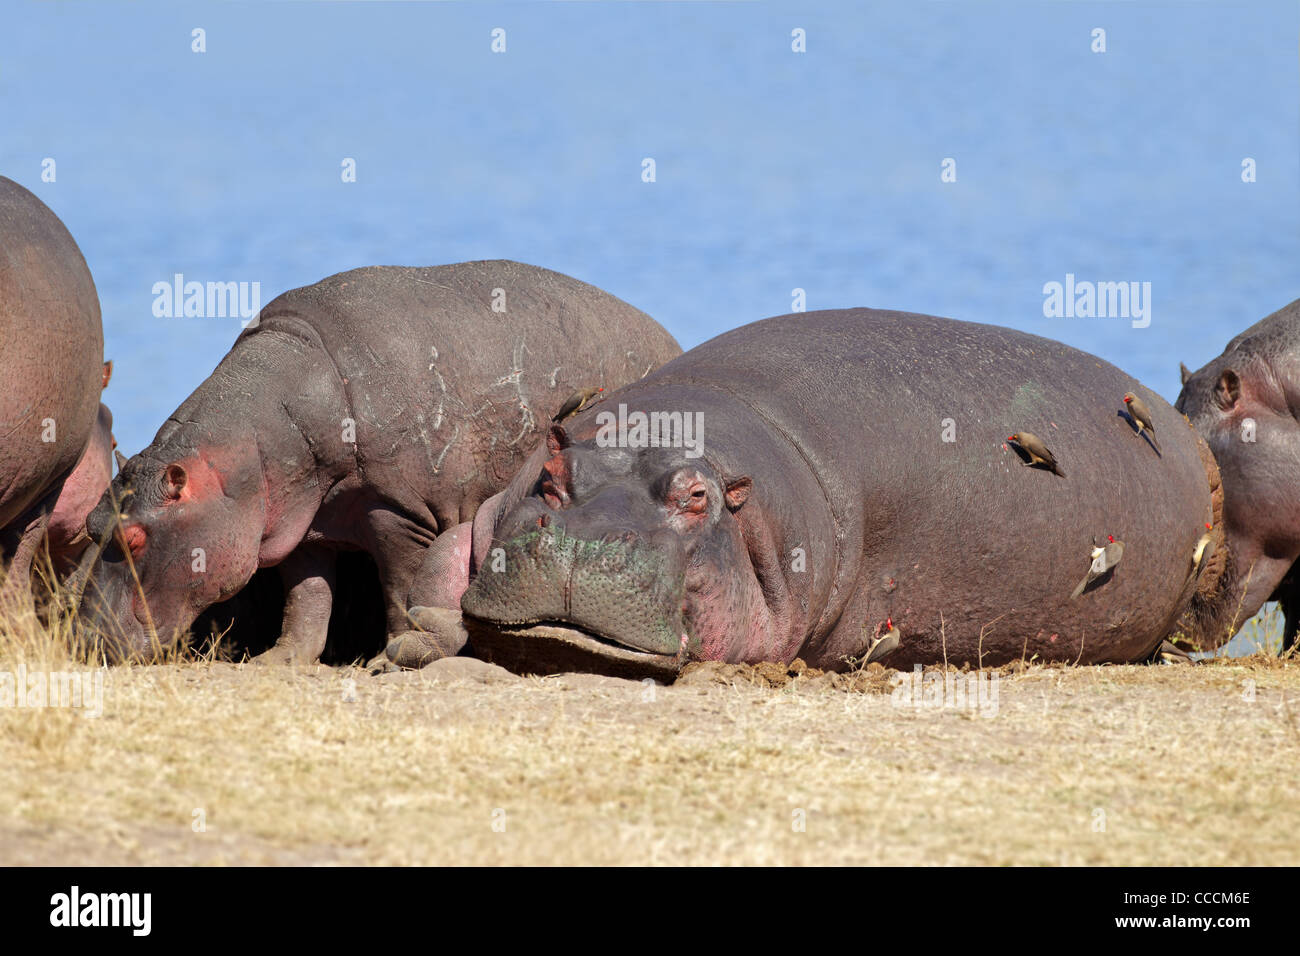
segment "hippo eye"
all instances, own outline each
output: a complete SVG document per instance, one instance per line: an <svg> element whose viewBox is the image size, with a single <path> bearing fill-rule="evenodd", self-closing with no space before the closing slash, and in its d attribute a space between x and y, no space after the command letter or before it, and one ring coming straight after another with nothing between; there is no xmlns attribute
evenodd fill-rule
<svg viewBox="0 0 1300 956"><path fill-rule="evenodd" d="M696 485L690 491L688 496L678 499L677 504L679 509L684 512L694 514L704 514L708 508L707 488L702 485Z"/></svg>

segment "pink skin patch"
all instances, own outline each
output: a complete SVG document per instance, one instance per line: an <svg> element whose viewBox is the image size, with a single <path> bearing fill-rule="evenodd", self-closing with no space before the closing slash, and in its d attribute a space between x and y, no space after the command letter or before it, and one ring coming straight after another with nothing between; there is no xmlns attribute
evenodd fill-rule
<svg viewBox="0 0 1300 956"><path fill-rule="evenodd" d="M48 532L51 550L56 553L80 554L89 540L85 527L85 519L98 503L112 477L112 451L116 444L111 433L112 417L107 407L100 404L96 423L87 446L74 470L65 483L51 516Z"/></svg>

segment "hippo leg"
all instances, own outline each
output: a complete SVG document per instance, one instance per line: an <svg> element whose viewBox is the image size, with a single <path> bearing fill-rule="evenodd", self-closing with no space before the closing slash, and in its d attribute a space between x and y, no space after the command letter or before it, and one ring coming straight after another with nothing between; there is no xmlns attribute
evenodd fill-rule
<svg viewBox="0 0 1300 956"><path fill-rule="evenodd" d="M1292 570L1281 583L1273 596L1279 601L1284 615L1284 625L1281 649L1281 654L1286 656L1297 644L1297 633L1300 629L1300 577L1297 573L1297 568L1293 566Z"/></svg>
<svg viewBox="0 0 1300 956"><path fill-rule="evenodd" d="M331 550L313 546L301 546L293 551L279 566L285 589L285 605L281 635L274 646L253 659L259 663L314 663L318 660L326 644L336 578L336 554Z"/></svg>
<svg viewBox="0 0 1300 956"><path fill-rule="evenodd" d="M437 539L437 532L407 514L386 508L376 508L369 513L365 547L376 563L386 607L387 636L390 640L411 628L407 615L407 600L425 559L426 552Z"/></svg>
<svg viewBox="0 0 1300 956"><path fill-rule="evenodd" d="M25 519L16 523L18 531L12 534L6 534L0 542L0 554L12 554L5 579L0 584L0 614L8 611L18 614L35 611L31 577L36 556L46 535L51 513L64 484L60 481L53 491L27 512Z"/></svg>
<svg viewBox="0 0 1300 956"><path fill-rule="evenodd" d="M467 633L461 621L460 598L467 587L472 537L472 522L465 522L450 529L437 537L424 554L420 570L408 595L407 619L415 628L402 631L391 638L384 653L373 659L368 666L377 671L406 668L413 669L424 667L436 660L458 654L467 643Z"/></svg>

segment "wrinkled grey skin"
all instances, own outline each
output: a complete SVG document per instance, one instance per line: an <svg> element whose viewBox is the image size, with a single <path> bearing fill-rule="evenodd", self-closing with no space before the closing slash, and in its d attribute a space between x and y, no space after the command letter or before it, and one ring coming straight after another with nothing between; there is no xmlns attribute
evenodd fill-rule
<svg viewBox="0 0 1300 956"><path fill-rule="evenodd" d="M1300 303L1298 299L1232 339L1222 354L1195 373L1184 372L1183 388L1176 404L1200 432L1214 453L1223 482L1225 529L1234 582L1219 602L1198 602L1189 635L1199 647L1216 647L1227 641L1268 600L1280 600L1285 616L1284 650L1294 646L1300 622L1300 578L1295 567L1300 554L1300 396Z"/></svg>
<svg viewBox="0 0 1300 956"><path fill-rule="evenodd" d="M152 444L127 463L88 522L91 536L107 545L86 591L80 623L104 633L110 658L149 658L173 643L203 609L239 591L259 567L280 566L287 594L282 633L266 660L316 660L325 643L333 592L336 554L341 549L365 550L378 564L390 636L405 631L408 604L423 603L419 573L427 547L440 533L468 519L515 472L549 418L578 387L596 383L611 389L634 380L681 352L671 336L645 314L592 286L548 270L504 260L426 268L372 267L339 274L271 301L211 375L162 426ZM122 502L122 519L115 522L115 500Z"/></svg>
<svg viewBox="0 0 1300 956"><path fill-rule="evenodd" d="M470 527L435 547L447 566L465 565L468 589L442 598L447 614L458 596L473 649L497 660L530 670L577 669L671 673L688 660L789 661L797 655L816 667L843 668L862 658L893 619L902 643L881 662L896 667L936 662L997 664L1022 657L1090 663L1146 660L1205 581L1191 566L1195 545L1214 515L1208 450L1173 408L1117 368L1059 343L1011 330L912 314L856 309L779 317L740 327L700 346L551 431L506 490L481 508ZM595 442L601 415L623 404L631 411L703 414L705 454L692 460L681 448L605 448ZM1091 547L1111 535L1125 543L1124 562L1075 600L1069 598L1089 567ZM1069 478L1025 465L1004 439L1023 429L1043 437ZM1158 454L1123 415L1125 391L1140 393L1152 410L1163 454Z"/></svg>
<svg viewBox="0 0 1300 956"><path fill-rule="evenodd" d="M80 250L58 217L33 194L9 179L0 177L0 560L10 563L8 575L0 589L0 607L32 606L31 567L64 484L82 457L96 424L102 387L103 345L100 309L95 286Z"/></svg>

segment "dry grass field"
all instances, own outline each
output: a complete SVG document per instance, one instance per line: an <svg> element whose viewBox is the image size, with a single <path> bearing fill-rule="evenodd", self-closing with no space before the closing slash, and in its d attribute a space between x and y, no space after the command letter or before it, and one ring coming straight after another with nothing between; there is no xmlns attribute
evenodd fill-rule
<svg viewBox="0 0 1300 956"><path fill-rule="evenodd" d="M914 699L904 700L893 673L874 669L848 680L772 669L698 665L669 687L584 675L524 679L473 659L446 660L423 672L370 676L362 668L271 668L203 659L101 670L102 706L39 708L5 704L4 685L58 671L86 670L67 655L66 641L30 623L0 633L0 860L4 864L1208 864L1300 864L1300 665L1265 656L1178 666L1043 667L1019 665L980 675L951 673L954 690L972 688L967 701L938 702L939 671L929 672Z"/></svg>

